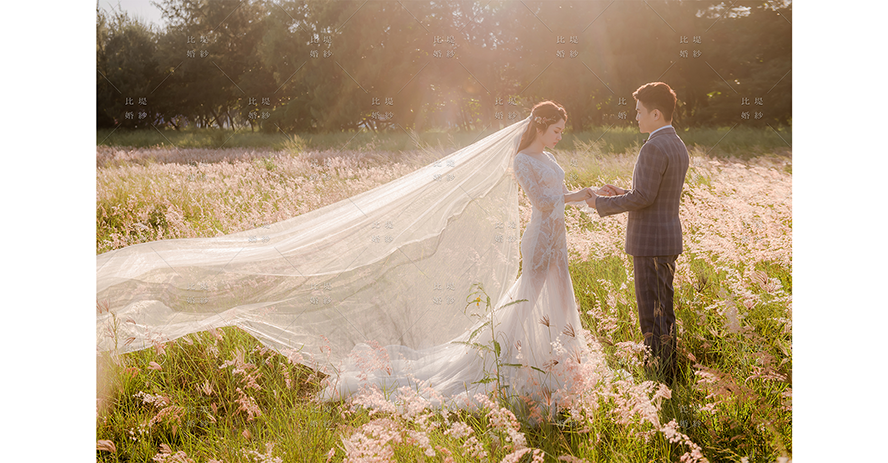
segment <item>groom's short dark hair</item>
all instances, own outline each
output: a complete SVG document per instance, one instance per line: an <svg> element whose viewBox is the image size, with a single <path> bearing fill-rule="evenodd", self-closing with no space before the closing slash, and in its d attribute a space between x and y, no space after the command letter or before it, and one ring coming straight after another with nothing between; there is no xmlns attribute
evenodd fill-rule
<svg viewBox="0 0 888 463"><path fill-rule="evenodd" d="M661 82L653 82L640 86L632 95L636 100L641 102L648 111L657 109L663 114L664 118L667 122L671 121L676 105L677 97L674 91L670 88L668 84Z"/></svg>

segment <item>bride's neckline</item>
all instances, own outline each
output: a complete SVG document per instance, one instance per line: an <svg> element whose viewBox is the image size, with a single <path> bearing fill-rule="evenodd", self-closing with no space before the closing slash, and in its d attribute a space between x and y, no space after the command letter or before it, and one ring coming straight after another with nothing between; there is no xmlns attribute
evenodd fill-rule
<svg viewBox="0 0 888 463"><path fill-rule="evenodd" d="M518 154L523 154L533 159L546 160L550 159L549 158L549 153L548 153L544 151L540 153L530 153L523 151Z"/></svg>

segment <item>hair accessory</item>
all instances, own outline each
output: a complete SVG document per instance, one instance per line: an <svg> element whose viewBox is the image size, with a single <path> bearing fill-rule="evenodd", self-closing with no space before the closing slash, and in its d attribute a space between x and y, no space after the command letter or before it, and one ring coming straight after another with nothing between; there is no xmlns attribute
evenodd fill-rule
<svg viewBox="0 0 888 463"><path fill-rule="evenodd" d="M533 120L537 123L539 124L543 124L544 122L550 124L554 122L555 122L554 118L545 118L540 116L536 116Z"/></svg>

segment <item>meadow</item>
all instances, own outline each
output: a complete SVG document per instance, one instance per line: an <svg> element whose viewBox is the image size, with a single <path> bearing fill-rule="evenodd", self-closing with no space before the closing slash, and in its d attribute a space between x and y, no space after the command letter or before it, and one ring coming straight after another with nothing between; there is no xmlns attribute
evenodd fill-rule
<svg viewBox="0 0 888 463"><path fill-rule="evenodd" d="M179 130L149 128L133 130L119 129L98 129L96 137L96 146L167 149L198 148L221 150L236 148L297 152L307 150L407 151L418 149L426 150L434 148L451 152L474 142L496 131L499 127L487 127L480 131L451 131L437 130L418 133L400 127L379 133L367 131L331 133L310 133L288 134L278 130L272 133L247 130L200 129L190 128ZM729 127L698 128L681 130L679 134L688 146L697 145L705 148L709 155L746 159L763 154L791 153L792 127L755 127L737 124ZM565 131L558 149L567 150L581 150L584 146L595 144L602 152L623 153L646 138L645 134L639 133L634 123L622 122L599 127L591 127L581 132Z"/></svg>
<svg viewBox="0 0 888 463"><path fill-rule="evenodd" d="M792 457L792 185L791 132L740 128L696 135L698 142L687 140L692 158L681 202L686 251L678 258L675 281L680 373L673 385L644 380L641 364L644 355L635 306L631 259L623 251L626 214L601 219L568 207L566 214L571 276L585 329L591 334L596 362L576 371L589 382L571 398L572 406L555 419L538 422L525 421L507 402L491 399L481 411L450 412L434 409L417 396L393 404L369 394L350 402L319 403L313 399L320 377L293 358L268 349L236 327L197 333L127 355L97 352L96 461L217 462L339 462L384 461L467 462L484 461L651 462L675 461L784 462ZM218 236L280 221L344 199L414 171L473 141L471 133L454 137L403 133L387 141L370 135L298 136L245 148L233 133L221 142L194 140L176 145L150 142L145 134L145 147L102 144L119 135L97 133L96 253L159 239ZM607 183L628 187L642 135L628 131L580 133L554 151L571 189ZM599 374L604 366L631 371L635 378L626 380ZM522 192L520 206L523 228L530 216L530 205Z"/></svg>

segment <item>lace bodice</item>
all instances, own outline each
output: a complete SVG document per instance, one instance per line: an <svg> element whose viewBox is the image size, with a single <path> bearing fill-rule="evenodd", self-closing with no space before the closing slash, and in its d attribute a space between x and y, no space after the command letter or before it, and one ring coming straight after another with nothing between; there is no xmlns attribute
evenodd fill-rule
<svg viewBox="0 0 888 463"><path fill-rule="evenodd" d="M519 184L528 196L532 206L532 214L522 239L521 249L524 269L543 271L548 268L553 258L567 266L566 241L564 218L564 194L567 190L563 182L565 173L550 153L544 153L545 158L540 158L519 152L515 159L515 171Z"/></svg>

